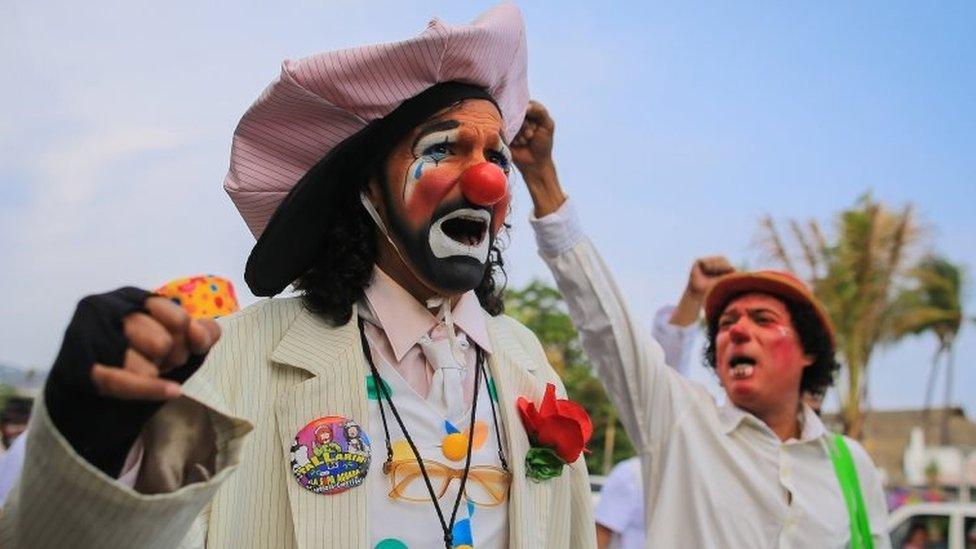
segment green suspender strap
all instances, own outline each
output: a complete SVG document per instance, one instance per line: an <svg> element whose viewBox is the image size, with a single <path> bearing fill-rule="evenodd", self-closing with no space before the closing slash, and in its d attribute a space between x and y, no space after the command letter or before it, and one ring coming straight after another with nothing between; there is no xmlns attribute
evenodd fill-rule
<svg viewBox="0 0 976 549"><path fill-rule="evenodd" d="M866 510L861 491L857 473L852 456L843 436L835 433L829 440L827 446L836 473L849 515L851 532L850 545L851 549L873 549L873 542Z"/></svg>

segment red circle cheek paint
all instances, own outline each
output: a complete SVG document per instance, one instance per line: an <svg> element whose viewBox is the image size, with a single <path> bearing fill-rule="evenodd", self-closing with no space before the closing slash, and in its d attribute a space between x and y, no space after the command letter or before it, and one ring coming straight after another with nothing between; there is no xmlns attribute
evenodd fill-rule
<svg viewBox="0 0 976 549"><path fill-rule="evenodd" d="M803 352L799 339L791 330L783 326L776 326L770 333L766 335L766 340L772 365L778 369L791 368L800 362Z"/></svg>
<svg viewBox="0 0 976 549"><path fill-rule="evenodd" d="M457 184L457 175L454 170L442 168L433 168L424 172L416 183L413 191L409 196L406 203L407 218L413 226L419 226L426 222L444 199Z"/></svg>

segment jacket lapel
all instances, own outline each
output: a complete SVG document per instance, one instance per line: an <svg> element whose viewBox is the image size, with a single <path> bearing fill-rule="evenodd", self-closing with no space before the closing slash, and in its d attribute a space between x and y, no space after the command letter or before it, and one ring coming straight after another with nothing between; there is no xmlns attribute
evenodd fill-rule
<svg viewBox="0 0 976 549"><path fill-rule="evenodd" d="M327 547L363 547L368 545L367 500L368 484L334 495L320 495L305 489L293 478L290 468L290 453L296 434L311 421L326 416L342 416L353 420L362 426L368 427L365 387L365 370L356 315L344 326L332 327L311 313L303 309L271 355L272 362L307 371L312 377L286 390L277 397L275 404L277 426L284 466L288 468L287 491L296 541L299 548Z"/></svg>
<svg viewBox="0 0 976 549"><path fill-rule="evenodd" d="M525 351L519 341L495 319L488 319L488 326L494 352L489 362L498 397L500 420L504 427L507 444L506 457L513 476L509 500L510 548L536 548L545 546L548 523L549 496L553 480L538 483L527 479L525 469L525 456L530 447L526 432L516 407L516 400L521 396L536 403L540 402L545 390L545 382L534 375L537 365Z"/></svg>

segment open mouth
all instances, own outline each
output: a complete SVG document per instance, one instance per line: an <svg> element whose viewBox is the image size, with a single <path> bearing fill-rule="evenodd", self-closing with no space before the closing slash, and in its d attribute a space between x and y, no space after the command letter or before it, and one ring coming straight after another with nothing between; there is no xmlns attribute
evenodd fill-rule
<svg viewBox="0 0 976 549"><path fill-rule="evenodd" d="M735 355L729 361L729 367L732 378L737 380L750 378L754 372L756 361L754 358L742 355Z"/></svg>
<svg viewBox="0 0 976 549"><path fill-rule="evenodd" d="M442 258L453 256L469 256L483 263L487 260L489 249L489 231L491 219L491 215L486 209L459 208L441 217L430 227L429 242L435 257Z"/></svg>
<svg viewBox="0 0 976 549"><path fill-rule="evenodd" d="M458 217L446 218L440 227L448 237L460 243L470 246L478 246L487 235L488 221L480 216L463 215Z"/></svg>

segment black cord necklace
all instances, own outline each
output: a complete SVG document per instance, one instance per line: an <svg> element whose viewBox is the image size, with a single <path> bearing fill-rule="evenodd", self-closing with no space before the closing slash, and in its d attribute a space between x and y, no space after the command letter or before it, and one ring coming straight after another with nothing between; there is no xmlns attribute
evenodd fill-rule
<svg viewBox="0 0 976 549"><path fill-rule="evenodd" d="M408 432L372 359L371 352L364 328L364 320L360 317L359 326L362 346L377 392L383 396L378 402L385 433L387 452L387 459L383 467L384 474L388 474L393 455L389 432L382 400L385 399L398 424L417 460L423 478L443 531L446 549L451 549L453 541L453 530L460 502L465 492L465 487L471 463L474 428L481 376L487 374L484 365L483 349L476 348L476 364L473 397L465 462L458 493L454 502L449 523L445 518L419 450ZM507 471L507 464L502 453L494 402L491 403L499 453L503 466Z"/></svg>

